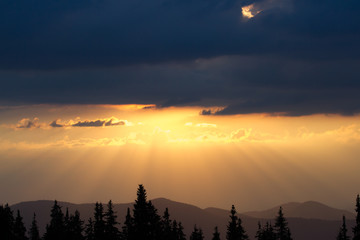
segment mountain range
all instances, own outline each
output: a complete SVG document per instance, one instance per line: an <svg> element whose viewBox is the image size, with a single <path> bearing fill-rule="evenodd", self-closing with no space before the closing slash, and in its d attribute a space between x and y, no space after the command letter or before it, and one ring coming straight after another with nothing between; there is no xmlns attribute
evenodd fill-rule
<svg viewBox="0 0 360 240"><path fill-rule="evenodd" d="M355 223L355 214L345 210L332 208L321 203L312 201L301 203L294 202L281 205L285 216L289 223L289 226L294 240L328 240L335 239L342 222L342 216L346 216L348 229L351 235L351 228ZM203 230L205 236L205 240L210 240L215 226L218 226L220 233L220 237L225 240L226 236L226 226L229 220L229 216L230 206L228 210L217 208L208 208L202 209L193 205L178 202L163 198L158 198L151 201L158 210L159 215L162 215L166 207L169 208L170 218L182 222L186 235L189 236L195 224ZM45 200L31 201L18 203L11 206L14 211L19 210L24 220L25 226L29 228L35 212L41 234L45 231L45 226L50 220L50 211L55 201ZM255 239L255 235L258 227L258 222L264 224L268 221L274 223L280 206L261 211L244 212L239 214L242 220L244 228L251 239ZM68 209L70 214L78 210L82 219L86 223L89 218L93 216L95 204L77 204L58 201L64 212ZM133 203L124 203L120 204L114 204L114 208L118 216L118 222L123 223L125 219L127 208L132 208Z"/></svg>

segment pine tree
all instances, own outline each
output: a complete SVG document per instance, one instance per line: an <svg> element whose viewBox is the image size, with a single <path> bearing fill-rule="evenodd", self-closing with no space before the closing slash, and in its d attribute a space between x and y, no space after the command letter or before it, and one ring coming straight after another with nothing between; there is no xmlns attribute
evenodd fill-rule
<svg viewBox="0 0 360 240"><path fill-rule="evenodd" d="M212 240L220 240L220 233L218 231L218 227L216 226L214 230L213 236Z"/></svg>
<svg viewBox="0 0 360 240"><path fill-rule="evenodd" d="M110 200L107 205L107 210L105 214L105 234L106 238L104 239L113 240L119 239L120 234L118 228L116 227L118 224L118 222L116 220L117 217L115 211L114 212L112 201Z"/></svg>
<svg viewBox="0 0 360 240"><path fill-rule="evenodd" d="M40 236L38 227L36 219L36 214L34 213L32 222L31 227L29 231L30 240L40 240Z"/></svg>
<svg viewBox="0 0 360 240"><path fill-rule="evenodd" d="M175 228L176 230L176 239L179 240L186 240L186 236L183 231L184 229L181 222L180 221L177 225L177 228ZM175 219L174 222L176 222ZM173 224L174 226L174 223Z"/></svg>
<svg viewBox="0 0 360 240"><path fill-rule="evenodd" d="M248 239L248 236L242 226L242 222L241 219L235 214L237 213L235 208L233 204L230 213L230 220L227 226L227 232L226 239L229 240L243 240Z"/></svg>
<svg viewBox="0 0 360 240"><path fill-rule="evenodd" d="M65 233L66 231L64 219L64 215L62 212L61 208L58 204L56 200L55 199L54 205L51 210L51 216L50 214L51 219L50 222L51 223L46 226L46 231L44 235L44 240L61 240L66 239Z"/></svg>
<svg viewBox="0 0 360 240"><path fill-rule="evenodd" d="M166 208L163 215L161 222L162 226L162 239L167 240L171 240L175 238L176 236L172 228L172 222L170 219L170 215L168 209L169 208Z"/></svg>
<svg viewBox="0 0 360 240"><path fill-rule="evenodd" d="M0 239L8 240L12 240L14 237L14 220L13 213L7 203L5 206L0 205Z"/></svg>
<svg viewBox="0 0 360 240"><path fill-rule="evenodd" d="M258 230L255 237L259 240L276 240L276 235L273 229L273 228L269 222L266 223L266 226L262 227L261 226L260 221L258 224Z"/></svg>
<svg viewBox="0 0 360 240"><path fill-rule="evenodd" d="M276 219L275 226L275 228L277 239L282 240L292 240L290 230L288 226L287 220L285 218L282 211L282 207L280 207L279 210L278 215Z"/></svg>
<svg viewBox="0 0 360 240"><path fill-rule="evenodd" d="M20 212L21 211L17 210L17 215L15 220L14 229L14 240L27 240L28 238L26 236L26 229L23 222L23 218L20 216Z"/></svg>
<svg viewBox="0 0 360 240"><path fill-rule="evenodd" d="M121 238L123 240L130 240L133 235L133 219L130 213L130 208L127 209L127 214L125 218L124 226L122 227Z"/></svg>
<svg viewBox="0 0 360 240"><path fill-rule="evenodd" d="M194 229L190 236L190 240L203 240L204 238L203 233L201 228L198 229L195 224Z"/></svg>
<svg viewBox="0 0 360 240"><path fill-rule="evenodd" d="M75 215L70 215L68 222L67 229L67 240L82 240L86 238L82 234L84 230L83 224L85 223L80 219L80 213L76 210L74 214Z"/></svg>
<svg viewBox="0 0 360 240"><path fill-rule="evenodd" d="M94 224L94 239L97 240L104 240L105 238L105 227L104 214L103 207L102 203L100 203L96 202L95 206L94 219L95 219Z"/></svg>
<svg viewBox="0 0 360 240"><path fill-rule="evenodd" d="M258 222L258 229L256 233L255 238L259 240L263 240L263 229L260 222Z"/></svg>
<svg viewBox="0 0 360 240"><path fill-rule="evenodd" d="M88 240L95 240L94 231L94 223L92 219L93 218L89 218L88 222L85 227L85 239Z"/></svg>
<svg viewBox="0 0 360 240"><path fill-rule="evenodd" d="M139 185L137 193L137 198L135 201L133 212L133 231L130 236L130 239L134 239L158 240L161 235L161 217L157 214L157 210L152 204L150 200L148 203L147 198L146 191L143 185Z"/></svg>
<svg viewBox="0 0 360 240"><path fill-rule="evenodd" d="M346 220L344 215L343 217L343 221L342 226L339 231L337 238L337 240L350 240L350 238L347 234Z"/></svg>
<svg viewBox="0 0 360 240"><path fill-rule="evenodd" d="M356 223L354 228L353 229L353 233L354 235L353 240L360 240L360 198L358 193L356 200L356 210L355 208L356 214Z"/></svg>

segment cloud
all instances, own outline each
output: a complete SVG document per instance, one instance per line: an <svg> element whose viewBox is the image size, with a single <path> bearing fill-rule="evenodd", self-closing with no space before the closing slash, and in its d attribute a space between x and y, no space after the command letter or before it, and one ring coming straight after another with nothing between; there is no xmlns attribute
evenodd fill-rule
<svg viewBox="0 0 360 240"><path fill-rule="evenodd" d="M40 128L45 129L56 128L60 128L83 127L102 127L125 126L130 126L134 125L132 123L127 121L128 120L120 120L114 117L110 117L112 118L103 119L91 120L78 120L76 121L70 120L66 122L61 122L61 119L55 120L47 124L44 122L40 122L39 118L35 118L32 120L28 118L21 119L15 126L13 125L3 125L5 126L13 128L22 129L29 129Z"/></svg>
<svg viewBox="0 0 360 240"><path fill-rule="evenodd" d="M37 118L35 118L32 120L28 118L24 118L20 120L16 126L16 128L30 129L35 128L40 128L42 126L39 122L39 119Z"/></svg>
<svg viewBox="0 0 360 240"><path fill-rule="evenodd" d="M51 127L55 127L53 128L60 127L64 127L64 125L56 123L59 121L57 120L55 120L48 125Z"/></svg>
<svg viewBox="0 0 360 240"><path fill-rule="evenodd" d="M360 72L359 68L360 60L360 2L335 0L321 1L269 0L179 1L158 0L152 1L115 0L92 1L65 1L60 4L53 0L41 0L36 2L7 0L0 3L0 28L6 33L0 40L3 50L0 56L0 105L53 104L153 104L159 107L186 106L203 106L202 115L223 115L257 113L281 114L295 116L321 113L351 115L360 113ZM253 6L249 10L254 17L244 22L243 8ZM102 125L102 121L91 122L78 124L95 126ZM214 106L226 106L220 110L208 110Z"/></svg>
<svg viewBox="0 0 360 240"><path fill-rule="evenodd" d="M108 120L97 120L91 121L87 120L83 121L79 121L76 123L71 125L71 126L76 127L101 127L116 126L125 125L125 122L123 121L119 121L112 119Z"/></svg>

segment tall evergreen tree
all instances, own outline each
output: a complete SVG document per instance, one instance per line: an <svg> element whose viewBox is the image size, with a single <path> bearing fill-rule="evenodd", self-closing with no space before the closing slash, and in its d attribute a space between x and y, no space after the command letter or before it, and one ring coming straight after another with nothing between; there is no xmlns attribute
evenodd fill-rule
<svg viewBox="0 0 360 240"><path fill-rule="evenodd" d="M176 229L175 227L176 231L176 240L186 240L186 236L184 232L183 233L184 229L181 222L180 221L177 225ZM173 222L173 226L175 221L175 223L176 223L175 219Z"/></svg>
<svg viewBox="0 0 360 240"><path fill-rule="evenodd" d="M76 210L74 214L75 215L70 215L67 226L67 240L82 240L86 238L83 235L84 228L83 226L84 222L80 219L80 213Z"/></svg>
<svg viewBox="0 0 360 240"><path fill-rule="evenodd" d="M93 218L89 218L88 222L85 227L85 239L88 240L95 240L94 229L94 223L92 219Z"/></svg>
<svg viewBox="0 0 360 240"><path fill-rule="evenodd" d="M172 222L170 219L170 215L168 209L169 208L166 208L163 215L161 222L162 226L162 239L167 240L171 240L175 238L176 236L172 228Z"/></svg>
<svg viewBox="0 0 360 240"><path fill-rule="evenodd" d="M21 211L17 210L17 215L15 220L14 229L14 240L27 240L28 238L26 236L26 229L23 222L23 218L21 217L20 212Z"/></svg>
<svg viewBox="0 0 360 240"><path fill-rule="evenodd" d="M126 215L124 224L122 228L121 237L122 240L130 240L133 235L133 219L130 212L130 208L128 208L127 211L127 215Z"/></svg>
<svg viewBox="0 0 360 240"><path fill-rule="evenodd" d="M113 208L115 208L114 207L111 200L110 200L107 205L107 210L105 214L105 239L110 240L114 240L119 239L120 233L117 227L118 223L116 220L117 218L117 216Z"/></svg>
<svg viewBox="0 0 360 240"><path fill-rule="evenodd" d="M40 240L40 235L36 219L36 214L34 213L32 222L31 227L29 230L29 232L30 240Z"/></svg>
<svg viewBox="0 0 360 240"><path fill-rule="evenodd" d="M46 226L46 231L44 235L44 240L61 240L66 239L65 230L66 230L65 225L64 219L64 215L61 209L56 200L55 199L54 205L51 210L51 214L50 215L51 218L50 222L51 223Z"/></svg>
<svg viewBox="0 0 360 240"><path fill-rule="evenodd" d="M190 240L203 240L204 238L203 233L201 228L197 228L197 227L195 224L194 229L191 234L190 236Z"/></svg>
<svg viewBox="0 0 360 240"><path fill-rule="evenodd" d="M214 231L213 235L212 240L220 240L220 233L218 231L218 227L216 226L214 230Z"/></svg>
<svg viewBox="0 0 360 240"><path fill-rule="evenodd" d="M350 240L350 238L347 234L346 220L344 215L343 217L343 220L342 225L339 231L337 238L337 240Z"/></svg>
<svg viewBox="0 0 360 240"><path fill-rule="evenodd" d="M227 232L226 239L229 240L243 240L248 239L248 236L242 226L242 222L241 219L235 214L237 213L235 208L233 204L230 213L230 220L227 226Z"/></svg>
<svg viewBox="0 0 360 240"><path fill-rule="evenodd" d="M360 240L360 198L358 193L356 200L356 209L355 207L356 215L356 223L354 228L353 229L353 233L354 235L353 240Z"/></svg>
<svg viewBox="0 0 360 240"><path fill-rule="evenodd" d="M259 240L276 240L276 235L273 229L273 228L269 222L266 223L266 226L262 227L261 226L260 221L258 225L258 230L255 237Z"/></svg>
<svg viewBox="0 0 360 240"><path fill-rule="evenodd" d="M282 211L282 207L280 207L279 210L278 215L276 219L275 226L275 230L277 238L277 239L282 240L292 240L291 235L290 229L289 229L287 220L286 220Z"/></svg>
<svg viewBox="0 0 360 240"><path fill-rule="evenodd" d="M146 191L143 185L139 185L137 193L137 198L135 201L133 212L133 231L130 236L130 239L134 239L139 240L143 239L150 240L158 240L161 235L161 217L157 214L157 210L152 204L150 200L148 203L147 198Z"/></svg>
<svg viewBox="0 0 360 240"><path fill-rule="evenodd" d="M5 206L1 205L0 208L0 239L8 240L12 240L14 237L14 220L13 213L7 203Z"/></svg>
<svg viewBox="0 0 360 240"><path fill-rule="evenodd" d="M104 212L102 203L100 203L96 202L95 206L94 219L94 236L95 240L104 240L105 238L105 229Z"/></svg>

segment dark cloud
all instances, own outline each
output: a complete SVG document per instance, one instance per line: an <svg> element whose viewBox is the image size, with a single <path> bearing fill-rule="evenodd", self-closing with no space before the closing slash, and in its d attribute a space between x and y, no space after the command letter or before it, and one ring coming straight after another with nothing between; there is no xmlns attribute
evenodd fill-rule
<svg viewBox="0 0 360 240"><path fill-rule="evenodd" d="M111 119L109 120L97 120L91 121L87 120L83 121L79 121L76 123L71 125L71 126L76 127L95 127L110 126L114 126L125 125L125 122L121 121L117 122L113 122L113 120Z"/></svg>
<svg viewBox="0 0 360 240"><path fill-rule="evenodd" d="M198 105L207 109L211 106L225 106L222 110L215 112L202 111L202 114L234 114L263 112L273 114L299 115L321 113L356 114L360 112L360 71L359 67L360 61L360 2L356 0L305 0L301 1L291 0L201 0L197 1L179 0L156 0L152 1L132 0L100 0L86 1L24 0L14 1L6 0L0 2L0 28L2 32L0 62L0 105L10 105L36 103L77 104L155 104L159 107ZM241 8L253 3L255 8L262 11L254 17L247 20L243 18ZM107 123L100 120L75 123L84 126L102 126Z"/></svg>
<svg viewBox="0 0 360 240"><path fill-rule="evenodd" d="M269 0L256 1L242 0L201 0L197 1L167 0L144 1L138 0L99 0L89 1L21 0L17 1L3 0L0 6L0 29L2 30L0 64L0 69L49 69L103 67L132 64L190 60L200 58L206 58L224 55L253 54L272 54L306 58L355 57L359 56L360 24L360 2L353 0L304 1L286 0L275 1ZM256 2L263 11L250 21L242 21L242 6ZM289 7L281 8L285 3Z"/></svg>
<svg viewBox="0 0 360 240"><path fill-rule="evenodd" d="M213 114L211 110L205 110L205 109L201 111L200 114L201 115L212 115Z"/></svg>
<svg viewBox="0 0 360 240"><path fill-rule="evenodd" d="M50 127L54 127L55 128L60 127L64 127L64 125L60 124L57 123L57 120L55 120L49 124Z"/></svg>

